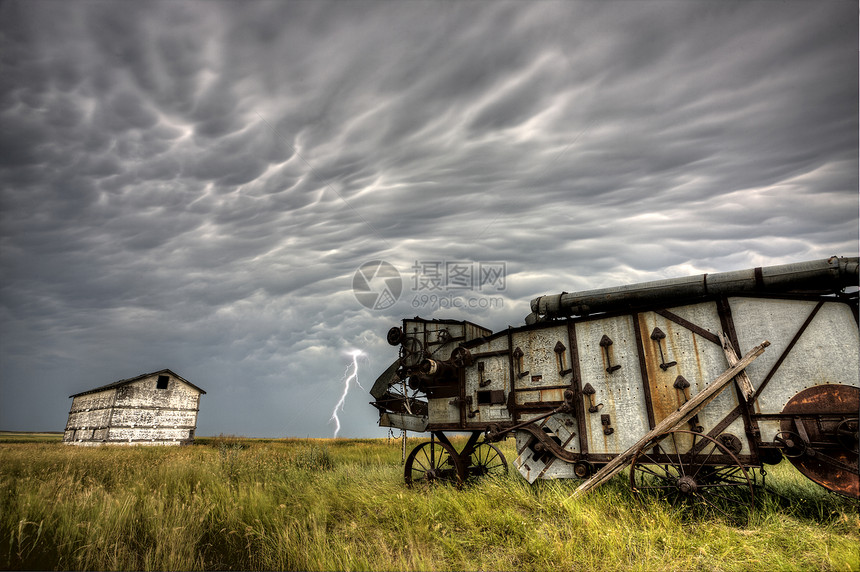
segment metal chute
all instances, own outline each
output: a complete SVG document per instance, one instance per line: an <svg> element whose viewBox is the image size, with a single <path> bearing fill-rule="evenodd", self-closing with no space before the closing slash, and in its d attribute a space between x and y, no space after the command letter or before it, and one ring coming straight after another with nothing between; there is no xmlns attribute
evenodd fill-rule
<svg viewBox="0 0 860 572"><path fill-rule="evenodd" d="M426 430L428 422L428 415L427 402L410 397L406 388L406 382L400 378L399 372L401 365L401 360L397 359L376 380L370 392L375 399L372 403L380 412L379 426L389 427L418 432L422 432Z"/></svg>
<svg viewBox="0 0 860 572"><path fill-rule="evenodd" d="M370 392L373 397L380 400L385 394L390 386L398 380L397 371L400 365L399 360L395 360L377 379L371 389Z"/></svg>

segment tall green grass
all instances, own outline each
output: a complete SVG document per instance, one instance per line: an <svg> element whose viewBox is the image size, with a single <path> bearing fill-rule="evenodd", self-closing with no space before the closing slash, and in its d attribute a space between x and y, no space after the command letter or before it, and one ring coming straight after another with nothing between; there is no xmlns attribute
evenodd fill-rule
<svg viewBox="0 0 860 572"><path fill-rule="evenodd" d="M622 477L614 479L584 499L568 500L577 481L525 483L516 473L457 489L444 485L425 492L404 488L399 440L249 440L221 437L191 447L81 448L50 444L0 444L0 567L11 569L90 569L467 570L754 570L857 570L860 566L860 517L855 503L819 488L785 464L771 469L767 485L779 494L759 494L757 511L743 525L722 520L694 521L662 504L639 508ZM513 458L512 443L505 443L507 456Z"/></svg>

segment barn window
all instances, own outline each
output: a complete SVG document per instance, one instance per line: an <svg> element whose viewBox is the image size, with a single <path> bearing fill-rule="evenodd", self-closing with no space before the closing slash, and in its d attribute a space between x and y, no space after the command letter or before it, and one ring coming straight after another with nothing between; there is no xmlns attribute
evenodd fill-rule
<svg viewBox="0 0 860 572"><path fill-rule="evenodd" d="M158 377L157 384L157 389L167 389L168 387L168 383L169 377L165 375L162 375Z"/></svg>

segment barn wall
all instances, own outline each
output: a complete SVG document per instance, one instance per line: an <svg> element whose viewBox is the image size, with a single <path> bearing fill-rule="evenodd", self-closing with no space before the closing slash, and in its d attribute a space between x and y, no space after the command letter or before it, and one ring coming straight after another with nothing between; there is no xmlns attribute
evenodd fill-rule
<svg viewBox="0 0 860 572"><path fill-rule="evenodd" d="M64 435L64 442L70 442L83 440L104 439L110 419L111 409L114 401L115 389L108 390L74 397Z"/></svg>
<svg viewBox="0 0 860 572"><path fill-rule="evenodd" d="M191 442L194 437L200 393L195 389L168 374L167 388L158 388L158 373L105 391L81 396L74 398L64 439L65 442L81 445L110 444L152 444L175 445Z"/></svg>
<svg viewBox="0 0 860 572"><path fill-rule="evenodd" d="M156 389L158 375L135 381L117 388L116 408L133 408L137 407L152 408L188 409L196 410L200 394L194 389L170 376L167 389Z"/></svg>

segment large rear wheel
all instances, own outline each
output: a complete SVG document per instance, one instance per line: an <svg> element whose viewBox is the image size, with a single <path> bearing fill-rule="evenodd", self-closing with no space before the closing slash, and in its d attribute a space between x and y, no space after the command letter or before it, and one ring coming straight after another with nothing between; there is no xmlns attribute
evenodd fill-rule
<svg viewBox="0 0 860 572"><path fill-rule="evenodd" d="M753 507L754 498L753 485L750 474L730 449L717 440L697 432L678 430L660 435L639 449L633 459L630 472L630 483L634 496L643 503L651 499L663 501L695 517L721 516L731 518L745 516Z"/></svg>

